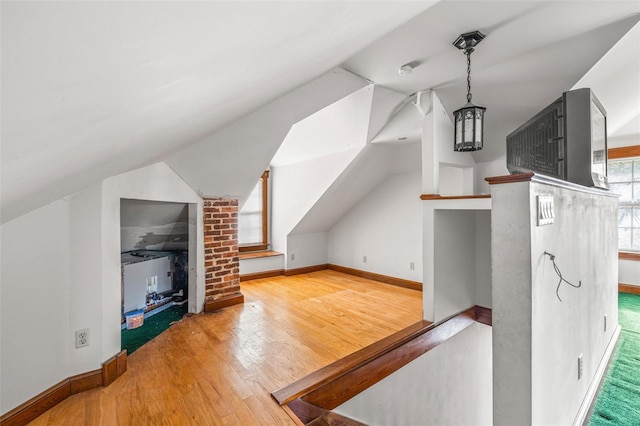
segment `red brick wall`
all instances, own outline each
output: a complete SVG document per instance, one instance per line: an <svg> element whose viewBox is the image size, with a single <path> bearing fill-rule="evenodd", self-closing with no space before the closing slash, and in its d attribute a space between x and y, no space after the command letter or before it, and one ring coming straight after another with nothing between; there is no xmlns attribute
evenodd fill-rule
<svg viewBox="0 0 640 426"><path fill-rule="evenodd" d="M238 218L238 203L236 199L218 198L204 198L204 238L205 260L205 303L234 296L240 294L237 224Z"/></svg>

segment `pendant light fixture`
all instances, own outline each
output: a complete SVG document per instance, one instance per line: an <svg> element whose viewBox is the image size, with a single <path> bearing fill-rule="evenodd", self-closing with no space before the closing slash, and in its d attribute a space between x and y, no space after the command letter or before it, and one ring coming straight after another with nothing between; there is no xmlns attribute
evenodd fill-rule
<svg viewBox="0 0 640 426"><path fill-rule="evenodd" d="M475 48L485 37L480 31L475 31L460 35L453 44L467 56L467 104L453 113L454 119L454 150L460 152L481 150L483 146L484 116L486 109L485 107L475 105L471 103L471 61L470 57Z"/></svg>

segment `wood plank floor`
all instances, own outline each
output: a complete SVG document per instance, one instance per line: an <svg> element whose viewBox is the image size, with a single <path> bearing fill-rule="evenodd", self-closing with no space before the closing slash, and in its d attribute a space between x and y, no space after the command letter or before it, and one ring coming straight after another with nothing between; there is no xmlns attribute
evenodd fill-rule
<svg viewBox="0 0 640 426"><path fill-rule="evenodd" d="M295 424L270 396L271 392L347 355L422 319L422 292L384 284L329 270L302 275L270 278L245 282L241 286L246 303L208 314L193 315L185 318L128 357L128 371L108 387L93 390L70 397L35 420L31 425L186 425L290 425Z"/></svg>

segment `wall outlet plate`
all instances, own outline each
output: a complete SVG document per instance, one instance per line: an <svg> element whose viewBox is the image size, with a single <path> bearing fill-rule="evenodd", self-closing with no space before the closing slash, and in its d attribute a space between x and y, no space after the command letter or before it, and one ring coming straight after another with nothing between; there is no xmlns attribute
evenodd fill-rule
<svg viewBox="0 0 640 426"><path fill-rule="evenodd" d="M537 195L537 225L539 226L548 225L554 223L555 216L554 209L554 199L552 195Z"/></svg>
<svg viewBox="0 0 640 426"><path fill-rule="evenodd" d="M581 353L578 357L578 379L579 381L582 377L583 373L583 356Z"/></svg>
<svg viewBox="0 0 640 426"><path fill-rule="evenodd" d="M90 340L90 331L87 327L87 329L83 329L75 331L75 347L77 348L89 346Z"/></svg>

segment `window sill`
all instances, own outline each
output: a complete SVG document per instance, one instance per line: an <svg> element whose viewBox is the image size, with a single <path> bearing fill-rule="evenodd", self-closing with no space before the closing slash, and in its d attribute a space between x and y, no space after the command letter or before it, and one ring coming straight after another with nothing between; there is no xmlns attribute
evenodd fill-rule
<svg viewBox="0 0 640 426"><path fill-rule="evenodd" d="M640 261L640 252L636 252L620 251L619 254L619 259L628 260Z"/></svg>
<svg viewBox="0 0 640 426"><path fill-rule="evenodd" d="M259 258L268 257L281 256L284 254L283 253L272 251L256 251L254 252L248 252L240 253L238 257L240 258L238 259L248 259Z"/></svg>

